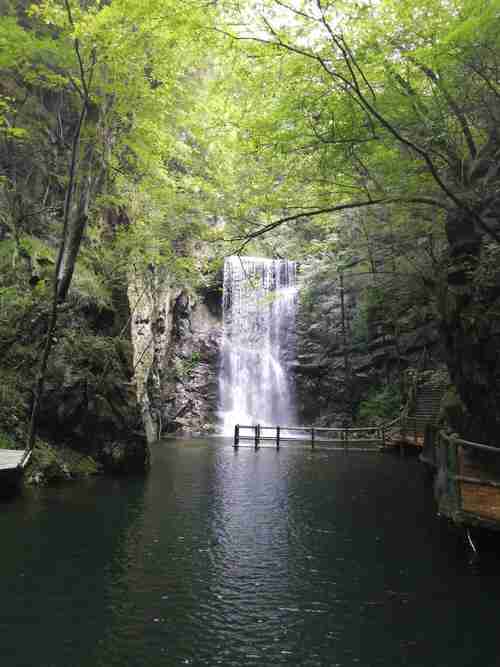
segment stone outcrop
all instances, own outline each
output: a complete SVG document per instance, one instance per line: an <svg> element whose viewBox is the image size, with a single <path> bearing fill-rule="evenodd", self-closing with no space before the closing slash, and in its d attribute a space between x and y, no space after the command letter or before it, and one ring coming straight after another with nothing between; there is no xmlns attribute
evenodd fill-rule
<svg viewBox="0 0 500 667"><path fill-rule="evenodd" d="M193 293L170 284L167 273L161 269L152 268L146 279L131 274L129 285L129 300L132 311L132 337L134 348L134 363L137 394L148 439L151 443L167 433L208 433L215 431L218 396L217 377L220 344L222 332L221 292L218 286Z"/></svg>
<svg viewBox="0 0 500 667"><path fill-rule="evenodd" d="M126 335L120 335L128 318L128 309L121 312L123 304L118 303L104 311L87 304L81 308L69 303L63 309L60 316L60 330L64 332L63 336L55 340L53 352L50 359L38 423L40 435L49 441L63 446L68 445L78 452L91 457L106 471L123 473L144 471L149 465L149 451L144 434L132 379L132 357L130 343ZM120 450L119 466L110 452Z"/></svg>
<svg viewBox="0 0 500 667"><path fill-rule="evenodd" d="M377 316L376 307L368 314L362 310L361 296L363 285L347 278L344 295L344 325L342 321L341 285L338 279L318 281L312 276L308 276L301 298L297 318L297 361L293 366L301 423L312 423L324 426L339 426L355 417L359 402L374 388L389 385L398 387L406 368L417 366L425 348L428 362L432 365L439 365L443 359L438 320L421 316L416 306L414 316L402 321L395 327Z"/></svg>
<svg viewBox="0 0 500 667"><path fill-rule="evenodd" d="M220 315L209 308L201 294L193 297L181 291L175 302L173 312L173 328L172 345L166 357L166 365L162 372L163 384L163 432L211 433L216 429L218 394L218 376L219 352L222 332Z"/></svg>
<svg viewBox="0 0 500 667"><path fill-rule="evenodd" d="M172 306L177 292L171 285L165 270L151 265L147 274L131 271L129 275L128 288L128 297L131 314L131 334L133 349L133 367L137 400L141 413L145 431L148 442L153 442L159 438L162 429L161 380L160 375L171 340L172 320Z"/></svg>

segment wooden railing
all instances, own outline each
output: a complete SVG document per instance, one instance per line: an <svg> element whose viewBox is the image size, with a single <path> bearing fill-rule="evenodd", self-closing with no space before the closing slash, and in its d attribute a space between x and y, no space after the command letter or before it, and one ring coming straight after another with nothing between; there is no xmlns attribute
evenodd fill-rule
<svg viewBox="0 0 500 667"><path fill-rule="evenodd" d="M422 457L423 461L436 468L435 492L440 512L460 523L475 523L491 527L500 528L500 448L463 439L459 435L430 428L426 434Z"/></svg>
<svg viewBox="0 0 500 667"><path fill-rule="evenodd" d="M241 441L248 441L253 443L255 449L258 450L262 442L273 442L278 450L283 442L294 443L308 442L313 450L318 445L328 445L332 448L347 451L352 448L358 451L377 451L386 444L388 429L395 424L396 420L387 425L359 428L328 428L309 426L299 427L285 426L239 425L235 425L234 436L234 447L238 448Z"/></svg>
<svg viewBox="0 0 500 667"><path fill-rule="evenodd" d="M424 347L420 356L417 361L416 367L413 372L410 378L408 375L408 384L406 388L406 403L402 407L403 414L406 418L410 411L416 407L417 392L421 374L425 368L427 360L427 348ZM402 394L405 393L403 389Z"/></svg>
<svg viewBox="0 0 500 667"><path fill-rule="evenodd" d="M20 462L18 465L18 468L24 469L27 465L30 459L32 454L33 448L26 448L26 449Z"/></svg>

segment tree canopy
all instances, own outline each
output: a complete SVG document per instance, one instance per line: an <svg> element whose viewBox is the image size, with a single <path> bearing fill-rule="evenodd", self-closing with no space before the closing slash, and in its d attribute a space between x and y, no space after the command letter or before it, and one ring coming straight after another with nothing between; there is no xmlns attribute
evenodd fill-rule
<svg viewBox="0 0 500 667"><path fill-rule="evenodd" d="M274 211L282 210L281 218L317 214L324 210L379 203L434 210L435 217L451 209L461 209L487 234L499 240L484 211L484 191L496 177L490 160L497 150L498 40L498 2L366 2L352 3L311 1L290 3L272 0L241 9L241 4L227 3L227 25L221 29L229 42L237 43L231 96L240 113L240 137L246 156L252 155L256 164L265 164L264 189L252 178L253 201L265 211L272 199Z"/></svg>
<svg viewBox="0 0 500 667"><path fill-rule="evenodd" d="M496 149L498 81L498 5L497 1L341 2L265 0L261 2L179 3L162 0L87 2L49 0L32 4L5 3L0 21L1 69L4 74L0 102L0 132L5 146L2 187L7 224L21 226L41 207L48 210L64 191L67 165L64 149L70 141L83 96L88 95L77 162L80 167L74 189L82 188L95 214L104 207L124 207L133 222L123 249L142 257L146 248L158 258L159 249L175 263L175 253L168 250L174 239L205 236L204 224L223 219L226 228L211 235L243 241L280 226L282 219L310 223L318 215L320 226L335 224L328 213L384 204L405 214L409 208L439 224L447 210L461 208L486 234L497 237L484 209L484 191L495 178L488 161ZM41 154L33 172L25 173L26 155L35 146Z"/></svg>

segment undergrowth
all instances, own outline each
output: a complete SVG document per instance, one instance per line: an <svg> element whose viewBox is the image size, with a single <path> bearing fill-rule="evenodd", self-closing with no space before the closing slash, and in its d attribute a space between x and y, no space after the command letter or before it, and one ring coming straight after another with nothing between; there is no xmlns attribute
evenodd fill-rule
<svg viewBox="0 0 500 667"><path fill-rule="evenodd" d="M384 422L396 417L399 413L401 397L399 387L396 383L386 385L382 387L376 387L371 390L366 398L359 403L357 417L358 424L372 424L376 422Z"/></svg>

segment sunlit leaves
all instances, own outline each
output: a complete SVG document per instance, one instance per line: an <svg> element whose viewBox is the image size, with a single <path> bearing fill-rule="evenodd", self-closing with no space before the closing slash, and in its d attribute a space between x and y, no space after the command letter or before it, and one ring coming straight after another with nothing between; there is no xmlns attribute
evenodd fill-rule
<svg viewBox="0 0 500 667"><path fill-rule="evenodd" d="M304 218L293 223L303 231L308 211L343 202L384 198L402 201L401 211L409 208L408 199L426 196L431 203L471 201L462 177L464 167L487 142L499 121L497 111L499 66L497 41L500 30L499 0L478 3L460 0L384 0L377 2L317 2L310 0L264 0L246 3L225 3L227 22L222 31L236 51L226 82L226 94L233 109L230 145L240 156L234 181L244 203L232 207L229 218L239 220L238 233L243 236L273 219L303 212ZM321 216L308 224L317 229L323 222ZM331 216L325 216L326 224L335 229Z"/></svg>

